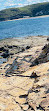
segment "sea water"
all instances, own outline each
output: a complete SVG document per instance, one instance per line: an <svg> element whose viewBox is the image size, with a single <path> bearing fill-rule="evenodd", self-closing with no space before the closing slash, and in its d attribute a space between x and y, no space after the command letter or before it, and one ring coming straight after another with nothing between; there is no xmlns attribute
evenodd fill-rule
<svg viewBox="0 0 49 111"><path fill-rule="evenodd" d="M32 36L44 35L46 35L44 36L49 35L49 17L44 17L40 18L35 18L23 19L10 21L6 21L0 22L0 39L11 38L16 37L14 38L19 38L23 37Z"/></svg>

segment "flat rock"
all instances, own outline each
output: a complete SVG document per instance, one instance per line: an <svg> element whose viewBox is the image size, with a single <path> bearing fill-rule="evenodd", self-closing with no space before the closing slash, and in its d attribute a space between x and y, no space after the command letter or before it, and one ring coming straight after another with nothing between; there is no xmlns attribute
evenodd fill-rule
<svg viewBox="0 0 49 111"><path fill-rule="evenodd" d="M49 57L48 53L49 50L47 50L49 47L48 45L46 45L46 51L45 49L45 44L48 44L47 37L30 37L28 38L19 40L15 39L10 39L10 40L8 39L1 41L0 48L1 46L1 45L7 48L7 47L11 46L13 46L9 48L9 51L13 53L14 51L14 55L11 56L13 57L8 58L8 61L7 62L0 65L0 110L3 111L49 111L49 61L47 61L48 55ZM43 60L46 62L42 63L42 62L39 64L32 67L30 67L30 64L37 58L41 55L41 53L43 58L44 56L45 58L45 51L46 52L47 52L46 58ZM16 54L16 50L17 48L20 52ZM22 51L23 50L20 51L19 49L24 49L23 48L26 50ZM30 46L30 48L26 49L27 46ZM42 52L42 51L44 52L43 55ZM7 76L4 75L8 74L7 75ZM10 72L11 70L11 74ZM32 79L31 77L32 75Z"/></svg>
<svg viewBox="0 0 49 111"><path fill-rule="evenodd" d="M36 111L40 111L40 109L44 109L45 111L49 110L49 94L48 90L49 88L49 76L48 72L49 74L48 68L49 70L49 62L45 63L44 63L40 65L36 66L35 66L24 73L22 75L21 73L22 77L20 76L16 77L18 76L9 77L1 76L0 74L0 109L3 110L8 111L6 110L10 111L12 110L17 111L15 110L19 111L23 111L24 110L29 111L29 110L31 111L32 108L32 110L34 109ZM37 80L34 78L31 79L31 78L27 76L30 76L33 71L35 71L39 77L38 76Z"/></svg>

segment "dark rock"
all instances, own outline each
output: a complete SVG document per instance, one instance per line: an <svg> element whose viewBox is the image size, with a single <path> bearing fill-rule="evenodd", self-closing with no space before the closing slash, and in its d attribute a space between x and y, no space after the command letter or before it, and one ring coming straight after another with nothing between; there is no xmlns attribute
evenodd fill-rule
<svg viewBox="0 0 49 111"><path fill-rule="evenodd" d="M6 51L6 49L3 49L3 51Z"/></svg>
<svg viewBox="0 0 49 111"><path fill-rule="evenodd" d="M0 51L3 51L4 49L4 47L0 47Z"/></svg>
<svg viewBox="0 0 49 111"><path fill-rule="evenodd" d="M40 64L39 63L38 59L36 57L35 64L36 65Z"/></svg>
<svg viewBox="0 0 49 111"><path fill-rule="evenodd" d="M46 92L46 94L49 93L49 88Z"/></svg>
<svg viewBox="0 0 49 111"><path fill-rule="evenodd" d="M47 49L47 44L42 48L43 51L46 47Z"/></svg>
<svg viewBox="0 0 49 111"><path fill-rule="evenodd" d="M24 47L23 49L22 47L22 52L25 51Z"/></svg>
<svg viewBox="0 0 49 111"><path fill-rule="evenodd" d="M37 78L38 77L35 72L33 72L30 77L31 78Z"/></svg>
<svg viewBox="0 0 49 111"><path fill-rule="evenodd" d="M31 63L30 67L33 67L34 65L35 64Z"/></svg>
<svg viewBox="0 0 49 111"><path fill-rule="evenodd" d="M9 50L6 50L6 53L9 53Z"/></svg>
<svg viewBox="0 0 49 111"><path fill-rule="evenodd" d="M37 58L31 63L30 67L32 67L39 64L39 60L38 62L39 59Z"/></svg>
<svg viewBox="0 0 49 111"><path fill-rule="evenodd" d="M27 46L26 49L29 49L30 47L31 46Z"/></svg>
<svg viewBox="0 0 49 111"><path fill-rule="evenodd" d="M49 53L49 47L47 50L47 53Z"/></svg>
<svg viewBox="0 0 49 111"><path fill-rule="evenodd" d="M49 56L48 58L49 54L49 44L46 44L42 49L42 51L38 57L39 58L37 58L33 61L32 59L30 67L32 67L39 64L44 63L48 61L49 61Z"/></svg>
<svg viewBox="0 0 49 111"><path fill-rule="evenodd" d="M47 41L49 41L49 37L48 36Z"/></svg>
<svg viewBox="0 0 49 111"><path fill-rule="evenodd" d="M4 76L9 77L11 76L6 74L6 75Z"/></svg>
<svg viewBox="0 0 49 111"><path fill-rule="evenodd" d="M10 53L10 55L14 55L14 53Z"/></svg>
<svg viewBox="0 0 49 111"><path fill-rule="evenodd" d="M38 93L40 91L36 90L32 92Z"/></svg>
<svg viewBox="0 0 49 111"><path fill-rule="evenodd" d="M6 63L6 61L3 61L3 63Z"/></svg>
<svg viewBox="0 0 49 111"><path fill-rule="evenodd" d="M24 94L26 95L20 95L19 98L27 98L28 94Z"/></svg>
<svg viewBox="0 0 49 111"><path fill-rule="evenodd" d="M18 46L14 45L13 46L13 47L18 48Z"/></svg>
<svg viewBox="0 0 49 111"><path fill-rule="evenodd" d="M0 74L3 75L5 74Z"/></svg>
<svg viewBox="0 0 49 111"><path fill-rule="evenodd" d="M9 53L4 53L3 52L2 57L5 58L9 57Z"/></svg>
<svg viewBox="0 0 49 111"><path fill-rule="evenodd" d="M11 49L13 47L14 46L9 46L7 47Z"/></svg>
<svg viewBox="0 0 49 111"><path fill-rule="evenodd" d="M45 109L39 105L40 106L36 108L44 111L45 111Z"/></svg>

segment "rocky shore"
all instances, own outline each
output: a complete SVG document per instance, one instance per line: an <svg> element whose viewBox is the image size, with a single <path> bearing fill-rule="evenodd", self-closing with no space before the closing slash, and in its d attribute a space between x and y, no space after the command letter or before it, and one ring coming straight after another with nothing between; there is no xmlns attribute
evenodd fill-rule
<svg viewBox="0 0 49 111"><path fill-rule="evenodd" d="M2 40L0 42L0 111L49 111L49 37L45 36L30 36L32 37L28 37L23 39L18 39L14 38Z"/></svg>

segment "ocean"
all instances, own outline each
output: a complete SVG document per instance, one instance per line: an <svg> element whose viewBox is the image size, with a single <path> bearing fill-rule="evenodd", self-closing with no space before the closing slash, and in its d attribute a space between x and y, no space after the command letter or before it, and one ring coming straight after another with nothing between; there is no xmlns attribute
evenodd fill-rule
<svg viewBox="0 0 49 111"><path fill-rule="evenodd" d="M0 39L11 38L16 37L14 38L19 38L31 36L37 36L41 35L44 36L48 36L49 34L49 17L44 17L40 18L33 18L23 19L10 21L6 21L0 22Z"/></svg>

